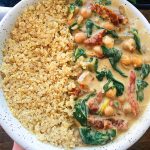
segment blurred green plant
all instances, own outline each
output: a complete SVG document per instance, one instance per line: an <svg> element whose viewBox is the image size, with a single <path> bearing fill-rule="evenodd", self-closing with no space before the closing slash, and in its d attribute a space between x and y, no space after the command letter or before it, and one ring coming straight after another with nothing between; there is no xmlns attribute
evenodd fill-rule
<svg viewBox="0 0 150 150"><path fill-rule="evenodd" d="M136 4L137 2L137 0L129 0L131 3Z"/></svg>

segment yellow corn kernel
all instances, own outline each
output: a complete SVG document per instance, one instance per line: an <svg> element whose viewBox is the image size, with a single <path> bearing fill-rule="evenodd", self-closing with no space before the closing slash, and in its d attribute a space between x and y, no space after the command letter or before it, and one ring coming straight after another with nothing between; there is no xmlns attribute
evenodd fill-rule
<svg viewBox="0 0 150 150"><path fill-rule="evenodd" d="M109 104L110 100L107 98L105 98L103 103L101 105L99 111L100 114L104 114L103 113L105 109Z"/></svg>

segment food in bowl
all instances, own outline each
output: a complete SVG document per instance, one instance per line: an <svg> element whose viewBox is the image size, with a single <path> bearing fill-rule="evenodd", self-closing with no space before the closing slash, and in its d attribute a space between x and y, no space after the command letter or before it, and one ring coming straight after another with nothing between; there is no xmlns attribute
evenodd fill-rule
<svg viewBox="0 0 150 150"><path fill-rule="evenodd" d="M67 147L83 146L84 144L93 145L102 145L106 144L127 130L130 126L144 110L148 101L147 97L149 88L148 84L150 80L148 76L150 71L149 58L147 57L149 53L148 42L150 38L146 31L141 29L140 23L138 19L132 20L128 17L128 12L125 11L125 6L119 6L116 1L99 1L86 1L78 0L70 2L64 0L60 1L46 0L26 9L18 19L4 48L4 53L3 63L1 67L1 73L3 77L3 90L9 106L15 117L29 130L36 135L41 141L60 146ZM143 41L141 37L146 37L148 41Z"/></svg>

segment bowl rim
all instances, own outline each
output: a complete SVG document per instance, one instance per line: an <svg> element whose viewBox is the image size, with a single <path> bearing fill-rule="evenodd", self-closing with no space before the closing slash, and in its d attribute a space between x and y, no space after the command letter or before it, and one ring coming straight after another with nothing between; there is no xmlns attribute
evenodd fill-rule
<svg viewBox="0 0 150 150"><path fill-rule="evenodd" d="M58 150L56 149L60 150L61 148L42 143L43 142L38 141L35 136L30 133L20 124L17 119L12 116L10 113L3 113L4 109L0 110L0 123L3 128L9 136L24 148L27 150L42 150L43 148L46 150L51 149ZM149 106L146 107L146 109L143 114L140 121L138 123L139 125L133 125L133 127L127 131L130 135L130 139L129 140L128 136L121 135L123 141L119 141L122 140L119 138L118 137L115 141L108 144L104 146L102 146L96 147L98 146L90 147L86 147L87 150L91 150L92 149L97 150L104 149L109 150L113 148L116 150L124 150L130 147L131 146L140 139L149 127L150 125L150 117L149 119L150 111L150 104L149 102ZM33 0L22 0L9 11L4 17L0 23L0 33L6 32L1 30L4 28L6 20L13 16L16 11L21 12L21 7L26 8L26 4L27 6L29 3L29 1L33 1L30 3L34 3ZM126 4L129 9L132 9L133 12L137 14L137 15L143 23L146 28L150 30L150 25L146 18L143 16L141 12L130 3L126 0L120 0L121 2ZM5 99L3 95L3 92L0 88L0 101L1 103ZM13 118L13 121L15 121L15 125L7 122ZM25 135L29 135L30 134L30 137L25 138L21 138L21 136ZM85 147L81 148L74 148L78 150L83 150ZM5 105L0 106L0 108L6 107L7 104ZM20 133L20 137L18 134L17 129ZM135 127L135 131L130 131L133 130ZM9 111L9 109L7 108L8 110L6 111ZM18 13L17 18L19 15ZM10 114L11 116L9 119ZM139 128L140 126L141 128L141 129ZM37 1L39 0L35 0ZM143 124L142 122L143 120ZM16 125L17 123L17 127Z"/></svg>

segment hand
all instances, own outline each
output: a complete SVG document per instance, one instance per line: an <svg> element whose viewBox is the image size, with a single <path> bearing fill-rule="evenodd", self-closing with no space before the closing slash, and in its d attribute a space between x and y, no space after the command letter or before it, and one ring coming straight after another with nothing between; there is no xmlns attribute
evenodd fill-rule
<svg viewBox="0 0 150 150"><path fill-rule="evenodd" d="M24 149L19 146L19 145L14 142L13 149L11 150L22 150Z"/></svg>

